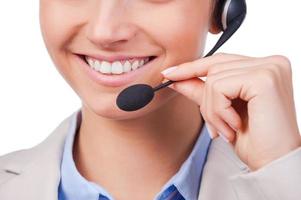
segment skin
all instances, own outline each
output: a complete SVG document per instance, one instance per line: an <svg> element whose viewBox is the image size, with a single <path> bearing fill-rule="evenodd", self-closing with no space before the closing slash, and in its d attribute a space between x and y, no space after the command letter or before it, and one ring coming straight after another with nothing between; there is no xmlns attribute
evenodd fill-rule
<svg viewBox="0 0 301 200"><path fill-rule="evenodd" d="M285 155L301 146L301 140L297 122L293 95L292 76L292 71L290 62L286 57L279 55L258 58L222 53L208 58L187 63L182 64L169 71L164 77L171 80L179 81L169 87L183 94L199 104L202 115L209 126L212 138L222 135L225 140L233 145L238 156L254 171ZM196 78L206 76L206 81Z"/></svg>
<svg viewBox="0 0 301 200"><path fill-rule="evenodd" d="M213 105L222 106L221 102L212 102L212 95L203 95L205 90L210 90L211 84L201 82L192 77L200 72L206 75L211 68L218 70L216 66L224 61L236 58L236 66L256 66L264 58L248 58L248 64L239 55L219 55L204 59L197 59L202 55L208 31L215 33L219 32L212 22L211 16L213 3L209 0L112 0L108 1L92 0L40 0L40 21L43 37L50 56L59 72L77 94L82 101L82 122L78 133L75 139L73 156L78 170L87 179L103 186L115 199L153 199L154 195L159 192L161 188L178 170L191 151L203 122L203 118L211 124L213 136L217 135L214 128L219 128L230 136L235 134L220 123L211 120ZM241 158L254 152L263 152L254 161L246 162L254 168L260 168L268 160L273 160L296 148L300 143L291 93L291 79L283 79L287 81L279 88L287 93L276 93L279 100L272 99L274 107L263 111L268 116L279 116L279 120L274 117L273 122L255 120L252 124L253 129L243 133L242 141L235 143ZM86 75L77 63L75 54L85 55L90 53L111 56L116 54L133 55L137 56L154 55L159 56L147 72L130 84L119 87L109 87L97 84ZM182 70L183 75L178 75L167 78L186 79L191 79L174 84L175 88L166 88L157 93L153 101L147 106L135 112L126 112L121 110L115 105L115 101L120 91L132 84L143 83L155 86L163 81L164 77L160 72L168 67L178 65L186 62L187 70ZM260 127L270 131L274 129L275 120L281 121L282 127L276 136L264 131L265 136L263 141L257 137ZM277 57L269 59L267 66L282 66L288 70L287 63ZM261 108L267 101L260 97L252 109ZM271 112L276 107L282 111L283 116L275 115ZM275 151L279 146L279 139L284 145L281 152ZM260 141L251 149L246 147L254 141ZM222 69L229 74L227 69L234 66L225 64ZM265 150L267 146L274 156L267 155ZM200 85L196 92L190 91ZM263 90L262 84L255 87ZM230 87L231 79L228 90L236 88ZM285 97L281 102L280 97Z"/></svg>

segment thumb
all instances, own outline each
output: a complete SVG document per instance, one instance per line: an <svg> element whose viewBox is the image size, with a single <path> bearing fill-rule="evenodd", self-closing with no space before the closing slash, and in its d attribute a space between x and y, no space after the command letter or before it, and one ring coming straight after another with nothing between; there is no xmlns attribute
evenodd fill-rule
<svg viewBox="0 0 301 200"><path fill-rule="evenodd" d="M169 88L173 89L178 92L182 94L190 99L194 101L199 105L200 105L203 98L204 88L204 86L205 82L197 77L195 78L193 78L185 80L175 82L168 86Z"/></svg>

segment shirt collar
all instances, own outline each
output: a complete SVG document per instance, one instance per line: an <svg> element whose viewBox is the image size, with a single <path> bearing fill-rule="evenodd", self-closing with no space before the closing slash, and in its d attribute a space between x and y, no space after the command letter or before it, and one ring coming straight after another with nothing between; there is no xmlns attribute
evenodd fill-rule
<svg viewBox="0 0 301 200"><path fill-rule="evenodd" d="M95 183L89 181L82 176L77 169L73 159L73 154L72 154L74 138L81 123L81 110L78 110L73 117L68 132L65 143L61 166L61 174L60 189L59 195L65 200L83 200L87 199L94 200L98 200L100 196L105 196L113 200L112 196L102 187ZM193 200L197 199L204 164L205 164L207 155L211 142L206 126L205 121L200 129L200 133L194 146L192 151L189 156L181 166L179 170L162 188L160 192L156 195L155 199L158 199L169 187L174 185L181 194L186 200Z"/></svg>
<svg viewBox="0 0 301 200"><path fill-rule="evenodd" d="M81 123L81 110L78 110L73 117L68 131L64 147L64 150L61 165L61 173L60 190L61 190L59 194L60 196L59 200L63 199L64 200L87 200L85 199L94 200L99 200L99 192L96 188L94 184L83 177L78 171L74 162L73 155L72 150L73 152L73 145L75 136ZM105 190L100 192L103 194L106 194L109 198L110 196Z"/></svg>
<svg viewBox="0 0 301 200"><path fill-rule="evenodd" d="M172 185L176 186L177 189L186 200L196 200L198 196L201 179L204 165L205 165L208 153L212 139L210 137L208 132L205 121L200 129L200 133L196 142L194 145L193 149L189 156L182 165L179 170L162 188L161 192L157 196L163 191L167 189Z"/></svg>

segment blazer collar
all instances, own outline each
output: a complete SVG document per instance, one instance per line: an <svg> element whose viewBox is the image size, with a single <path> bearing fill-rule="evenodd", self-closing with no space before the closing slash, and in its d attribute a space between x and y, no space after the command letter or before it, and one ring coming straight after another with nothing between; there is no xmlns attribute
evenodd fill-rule
<svg viewBox="0 0 301 200"><path fill-rule="evenodd" d="M7 179L5 180L0 180L0 199L45 200L58 200L58 187L60 179L60 165L62 157L65 139L72 119L76 117L80 109L79 109L73 113L62 121L56 129L42 142L32 148L10 153L0 158L0 169L5 171ZM221 138L213 139L208 153L207 160L203 170L203 174L199 192L199 199L220 199L213 196L217 194L216 188L223 188L223 194L232 196L228 199L234 199L235 194L229 194L233 192L230 185L227 181L231 175L247 171L248 167L237 157L231 145L225 142ZM224 200L229 198L220 198Z"/></svg>

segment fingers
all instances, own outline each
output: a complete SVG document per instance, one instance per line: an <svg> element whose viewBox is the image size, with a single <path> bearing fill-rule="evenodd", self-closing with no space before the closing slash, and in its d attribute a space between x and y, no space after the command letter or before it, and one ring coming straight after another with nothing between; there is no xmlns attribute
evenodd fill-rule
<svg viewBox="0 0 301 200"><path fill-rule="evenodd" d="M174 70L167 74L162 73L166 79L178 81L169 86L191 99L200 105L200 110L205 121L209 132L212 138L220 136L225 140L229 142L235 142L236 134L243 126L240 114L242 113L241 108L234 108L232 104L236 99L240 99L251 104L245 104L248 106L252 104L252 98L256 97L263 87L269 87L274 85L275 80L280 80L283 75L283 69L289 71L290 67L278 67L279 64L275 64L275 57L269 57L253 59L245 56L219 54L214 56L197 60L192 62L179 65ZM198 78L206 75L206 82ZM264 80L263 84L259 83L261 79ZM269 79L272 84L267 84Z"/></svg>
<svg viewBox="0 0 301 200"><path fill-rule="evenodd" d="M182 81L176 82L168 86L169 87L177 91L186 96L190 99L194 101L199 105L203 104L202 99L207 99L203 96L204 92L204 81L200 80L197 78L192 78L194 79L190 79ZM213 125L205 120L206 121L205 126L206 124L207 128L209 134L212 139L219 136L220 134L214 126L215 125ZM223 137L224 140L228 142L229 142L227 138L225 137ZM200 108L201 113L205 113L201 110Z"/></svg>
<svg viewBox="0 0 301 200"><path fill-rule="evenodd" d="M231 106L228 106L228 107L222 110L221 110L219 114L222 119L236 132L238 132L239 128L240 130L242 126L242 121L239 115L235 109Z"/></svg>
<svg viewBox="0 0 301 200"><path fill-rule="evenodd" d="M202 115L207 116L211 111L207 109L202 110L201 108L205 108L201 105L203 104L205 104L208 99L209 98L204 96L204 89L205 85L204 81L201 80L197 78L193 78L188 80L180 81L168 86L169 87L177 91L186 96L190 99L194 101L199 105L200 105L200 112L201 110ZM214 137L220 136L226 141L228 142L234 140L235 136L235 133L230 126L225 124L223 120L222 120L219 115L217 118L213 120L209 116L210 121L206 121L205 117L204 118L208 127L209 133L211 137L212 138L216 138ZM236 117L233 121L231 117L232 116L233 112L233 110L229 109L222 116L228 115L230 114L231 116L227 116L227 120L231 122L240 120L236 118L239 118L238 114L235 115ZM204 106L209 109L209 106ZM231 123L235 125L237 124L235 123ZM217 129L215 128L217 125ZM209 101L211 101L210 98ZM201 100L204 99L203 101Z"/></svg>
<svg viewBox="0 0 301 200"><path fill-rule="evenodd" d="M198 78L194 78L177 82L176 82L168 86L169 87L179 92L187 97L198 104L201 104L201 101L200 101L203 97L204 85L204 81L203 81Z"/></svg>
<svg viewBox="0 0 301 200"><path fill-rule="evenodd" d="M227 142L233 142L235 139L237 131L242 127L242 121L239 114L232 105L232 99L241 98L241 94L245 93L251 83L249 78L250 74L253 69L248 70L244 69L237 69L227 70L221 73L214 74L208 77L206 83L198 78L190 79L173 83L171 87L196 102L200 106L200 110L204 118L208 125L213 138L219 135Z"/></svg>
<svg viewBox="0 0 301 200"><path fill-rule="evenodd" d="M232 100L239 98L248 101L253 97L246 95L241 94L247 94L247 90L251 87L249 87L252 82L250 76L251 76L249 70L239 70L226 71L222 73L215 75L207 80L205 85L206 91L205 95L207 99L206 104L207 109L205 114L208 121L212 123L215 127L219 133L226 137L232 143L235 139L237 131L241 129L242 125L242 120L238 112L232 105Z"/></svg>
<svg viewBox="0 0 301 200"><path fill-rule="evenodd" d="M217 131L212 124L211 126L211 123L207 122L206 122L205 125L211 138L213 139L219 136L218 132Z"/></svg>
<svg viewBox="0 0 301 200"><path fill-rule="evenodd" d="M211 137L214 138L218 136L221 136L225 141L229 142L234 140L236 132L226 123L225 123L223 119L218 115L213 114L212 112L208 110L205 114L202 109L202 115L206 123L209 128Z"/></svg>
<svg viewBox="0 0 301 200"><path fill-rule="evenodd" d="M234 140L235 138L236 129L240 128L241 124L241 121L239 116L235 110L231 105L231 101L223 96L219 97L219 101L215 102L216 94L213 94L217 91L212 91L211 85L207 86L205 90L205 82L197 78L192 78L194 79L190 79L173 83L173 85L167 86L179 92L195 102L200 106L200 110L205 120L209 127L212 139L220 135L225 141L230 142ZM221 109L215 109L219 107Z"/></svg>
<svg viewBox="0 0 301 200"><path fill-rule="evenodd" d="M216 55L205 58L203 58L190 62L184 63L174 67L173 66L171 71L170 69L172 68L167 68L167 69L161 72L164 76L164 77L168 79L177 81L179 80L183 80L195 77L199 77L206 76L209 70L212 66L218 66L223 63L228 63L232 61L245 61L249 59L250 59L250 57L228 54L218 54Z"/></svg>

